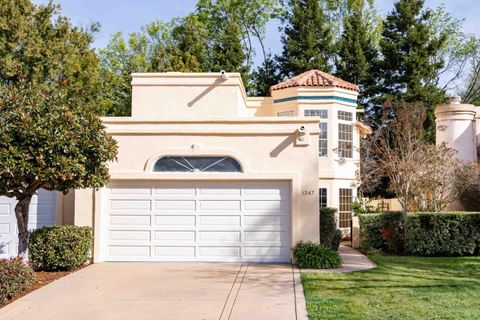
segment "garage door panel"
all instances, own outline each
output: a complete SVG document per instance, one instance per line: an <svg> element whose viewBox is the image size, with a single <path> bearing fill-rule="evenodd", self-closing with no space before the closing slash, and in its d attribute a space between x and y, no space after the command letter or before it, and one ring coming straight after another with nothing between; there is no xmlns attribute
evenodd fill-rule
<svg viewBox="0 0 480 320"><path fill-rule="evenodd" d="M154 241L163 241L161 242L170 241L195 241L195 231L185 231L165 230L158 230L154 231Z"/></svg>
<svg viewBox="0 0 480 320"><path fill-rule="evenodd" d="M203 242L206 241L220 241L237 242L241 241L241 231L218 231L210 230L208 231L198 231L199 235L199 240Z"/></svg>
<svg viewBox="0 0 480 320"><path fill-rule="evenodd" d="M131 197L137 197L141 195L148 196L152 195L151 194L151 188L133 187L129 188L121 188L109 189L110 193L110 198L115 198L116 195L120 195L121 198L126 197L124 196Z"/></svg>
<svg viewBox="0 0 480 320"><path fill-rule="evenodd" d="M170 210L175 211L179 211L179 210L183 211L187 210L194 211L196 207L196 203L195 200L155 200L155 210L158 211Z"/></svg>
<svg viewBox="0 0 480 320"><path fill-rule="evenodd" d="M113 226L134 225L132 226L141 225L146 225L150 226L151 222L150 223L151 219L150 215L111 215L109 221L110 219L110 225Z"/></svg>
<svg viewBox="0 0 480 320"><path fill-rule="evenodd" d="M169 258L181 257L186 258L184 257L189 257L193 259L195 256L195 246L156 246L154 247L154 251L153 253L154 257L171 257Z"/></svg>
<svg viewBox="0 0 480 320"><path fill-rule="evenodd" d="M122 261L188 261L263 262L290 262L290 226L289 187L287 183L273 182L192 182L146 182L142 188L118 185L114 188L127 190L111 192L108 211L109 219L107 247L107 260ZM122 253L123 248L132 248Z"/></svg>
<svg viewBox="0 0 480 320"><path fill-rule="evenodd" d="M240 226L241 224L241 216L239 215L201 215L203 216L199 216L199 226Z"/></svg>
<svg viewBox="0 0 480 320"><path fill-rule="evenodd" d="M199 190L199 195L201 196L205 196L209 197L219 195L240 196L241 194L241 187L223 186L213 187L209 186L211 187L200 187Z"/></svg>
<svg viewBox="0 0 480 320"><path fill-rule="evenodd" d="M195 227L196 217L195 215L156 215L155 218L155 225L160 226L182 226Z"/></svg>
<svg viewBox="0 0 480 320"><path fill-rule="evenodd" d="M141 231L139 230L111 230L109 234L110 234L110 240L117 241L129 240L138 241L150 241L151 239L151 232L148 230Z"/></svg>
<svg viewBox="0 0 480 320"><path fill-rule="evenodd" d="M110 208L111 210L126 211L143 211L147 210L150 211L151 209L151 201L149 200L132 200L134 199L129 200L111 199L110 202Z"/></svg>
<svg viewBox="0 0 480 320"><path fill-rule="evenodd" d="M9 235L10 233L10 224L5 223L1 223L0 226L0 235Z"/></svg>
<svg viewBox="0 0 480 320"><path fill-rule="evenodd" d="M200 210L234 210L239 211L241 206L241 201L239 200L200 200Z"/></svg>
<svg viewBox="0 0 480 320"><path fill-rule="evenodd" d="M162 187L156 187L158 188L154 188L154 194L166 197L171 196L191 196L196 194L196 188L188 187L172 187L170 188L166 187L160 188Z"/></svg>
<svg viewBox="0 0 480 320"><path fill-rule="evenodd" d="M109 247L109 251L110 257L117 258L131 257L140 258L146 258L150 257L150 246L120 245L112 245L110 246Z"/></svg>

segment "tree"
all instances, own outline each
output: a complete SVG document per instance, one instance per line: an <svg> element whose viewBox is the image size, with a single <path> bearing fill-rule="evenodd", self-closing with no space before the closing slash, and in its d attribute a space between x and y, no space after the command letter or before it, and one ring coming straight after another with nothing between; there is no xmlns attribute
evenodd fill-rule
<svg viewBox="0 0 480 320"><path fill-rule="evenodd" d="M24 255L28 246L29 234L28 228L29 206L32 198L39 189L54 190L65 192L77 188L101 188L109 178L107 161L115 160L117 148L115 140L107 135L101 121L93 112L94 104L86 104L83 98L71 95L68 87L61 83L46 89L44 86L30 82L20 81L12 84L0 84L0 161L2 165L0 171L0 195L18 199L15 209L19 241L18 251L20 255Z"/></svg>
<svg viewBox="0 0 480 320"><path fill-rule="evenodd" d="M135 72L157 72L172 71L170 67L171 55L174 45L171 35L171 25L157 21L150 23L143 27L140 32L129 34L128 39L125 40L121 32L116 33L109 42L106 48L99 50L102 69L102 81L103 95L106 101L106 114L110 116L125 116L130 115L131 107L131 74Z"/></svg>
<svg viewBox="0 0 480 320"><path fill-rule="evenodd" d="M286 24L282 38L283 50L282 54L279 58L281 72L283 76L290 77L312 69L319 69L325 72L332 72L332 58L335 52L333 40L332 28L324 11L318 0L288 0L288 9L286 15Z"/></svg>
<svg viewBox="0 0 480 320"><path fill-rule="evenodd" d="M101 95L102 90L101 85L99 61L95 52L91 47L94 33L98 30L98 25L94 24L87 28L73 27L68 19L59 15L60 7L49 2L48 4L36 6L29 0L12 1L8 0L0 0L0 83L15 83L22 81L33 83L47 87L50 83L63 82L68 95L79 97L87 103L94 102L95 112L100 114L104 113L104 102Z"/></svg>
<svg viewBox="0 0 480 320"><path fill-rule="evenodd" d="M269 54L263 64L257 68L257 70L253 72L251 77L252 81L251 92L253 95L260 96L270 96L270 87L280 82L282 78L279 72L278 64L271 54Z"/></svg>
<svg viewBox="0 0 480 320"><path fill-rule="evenodd" d="M438 212L443 210L451 203L461 199L462 195L474 184L477 173L477 166L473 163L463 163L456 158L456 151L443 144L438 146L434 145L425 145L423 157L427 160L423 164L417 168L417 174L413 188L413 205L416 211L423 211Z"/></svg>
<svg viewBox="0 0 480 320"><path fill-rule="evenodd" d="M378 76L376 91L378 96L377 103L381 104L388 97L401 101L414 102L421 102L426 108L426 116L424 126L426 130L426 140L434 141L435 133L434 108L445 99L445 92L435 86L432 80L438 78L439 71L443 66L443 61L434 59L446 41L446 37L444 33L434 37L429 27L429 21L432 15L431 10L423 10L424 0L400 0L395 3L395 9L386 17L380 45L382 57L377 66ZM373 116L378 118L378 114Z"/></svg>
<svg viewBox="0 0 480 320"><path fill-rule="evenodd" d="M336 75L345 80L360 86L359 105L365 107L368 103L371 89L374 85L374 66L378 58L378 51L374 33L376 20L372 2L368 3L362 0L358 0L351 3L343 20L343 32L338 42L338 57L336 60Z"/></svg>

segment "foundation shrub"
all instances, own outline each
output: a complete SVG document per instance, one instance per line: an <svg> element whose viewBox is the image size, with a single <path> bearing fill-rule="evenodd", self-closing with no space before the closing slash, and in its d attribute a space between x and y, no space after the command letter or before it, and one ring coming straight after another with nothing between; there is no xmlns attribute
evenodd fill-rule
<svg viewBox="0 0 480 320"><path fill-rule="evenodd" d="M34 270L51 271L67 271L79 267L89 260L91 251L92 237L92 233L91 228L74 226L59 225L41 228L33 231L30 237L29 248L29 258Z"/></svg>
<svg viewBox="0 0 480 320"><path fill-rule="evenodd" d="M337 252L321 244L314 243L310 242L300 242L293 248L293 253L297 266L302 269L332 269L341 267L341 258Z"/></svg>
<svg viewBox="0 0 480 320"><path fill-rule="evenodd" d="M0 306L17 294L24 290L32 281L34 277L33 269L26 264L25 264L21 258L14 258L12 259L0 259Z"/></svg>
<svg viewBox="0 0 480 320"><path fill-rule="evenodd" d="M330 208L326 207L320 209L320 243L326 247L330 248L333 250L337 251L339 247L341 241L342 235L341 231L337 229L336 212L337 210L334 208Z"/></svg>

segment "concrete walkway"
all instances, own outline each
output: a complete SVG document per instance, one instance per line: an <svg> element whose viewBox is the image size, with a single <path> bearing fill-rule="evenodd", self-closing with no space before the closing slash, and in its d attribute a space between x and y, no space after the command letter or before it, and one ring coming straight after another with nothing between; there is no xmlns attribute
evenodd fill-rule
<svg viewBox="0 0 480 320"><path fill-rule="evenodd" d="M324 273L333 272L338 272L345 273L349 272L367 270L372 269L377 266L372 262L364 255L348 246L341 245L339 249L339 253L342 260L342 267L337 269L324 269L320 270L314 269L302 269L301 272L303 273L320 272Z"/></svg>
<svg viewBox="0 0 480 320"><path fill-rule="evenodd" d="M231 319L290 319L300 320L307 319L303 294L298 271L290 265L197 263L103 263L93 265L58 280L23 297L0 310L0 319L46 320L57 319L67 320L92 319L113 320L152 319L214 319L218 320Z"/></svg>

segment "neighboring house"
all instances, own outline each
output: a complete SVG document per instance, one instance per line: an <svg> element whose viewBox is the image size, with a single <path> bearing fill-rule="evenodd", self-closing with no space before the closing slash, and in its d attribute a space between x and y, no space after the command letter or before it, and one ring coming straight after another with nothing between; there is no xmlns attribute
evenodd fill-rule
<svg viewBox="0 0 480 320"><path fill-rule="evenodd" d="M436 139L437 144L445 143L458 151L457 156L461 161L478 161L480 153L479 141L480 133L480 108L470 104L462 104L460 96L452 97L449 104L441 105L435 109L436 125Z"/></svg>
<svg viewBox="0 0 480 320"><path fill-rule="evenodd" d="M369 128L357 121L357 86L317 70L313 70L271 87L271 97L247 97L240 74L234 73L144 73L132 75L132 117L103 118L107 132L117 140L119 145L118 161L110 164L111 181L101 190L76 190L58 198L57 205L59 211L57 223L92 226L94 232L94 261L180 261L289 262L291 258L291 247L299 241L319 241L319 206L339 207L339 228L350 227L352 199L356 193L355 180L358 167L360 137L369 133Z"/></svg>

